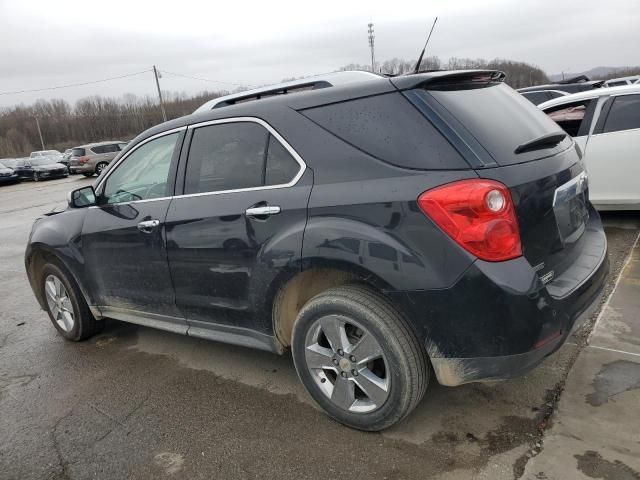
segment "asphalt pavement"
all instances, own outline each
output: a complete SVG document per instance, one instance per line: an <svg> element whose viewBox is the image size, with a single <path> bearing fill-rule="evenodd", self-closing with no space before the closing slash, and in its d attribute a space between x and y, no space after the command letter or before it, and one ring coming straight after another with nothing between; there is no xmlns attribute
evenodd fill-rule
<svg viewBox="0 0 640 480"><path fill-rule="evenodd" d="M582 364L589 327L525 377L509 381L448 388L432 384L420 406L402 423L383 433L363 433L341 426L324 415L312 402L299 383L289 355L281 356L192 338L109 320L103 333L81 344L63 341L37 305L24 272L23 252L32 222L41 213L64 201L67 191L92 181L76 175L67 179L0 187L0 468L0 479L236 478L463 479L509 479L541 473L531 470L533 462L544 458L548 436L554 434L554 419L564 407L564 390ZM612 269L606 296L610 293L638 235L640 216L630 213L605 216ZM588 447L607 461L616 462L607 450Z"/></svg>

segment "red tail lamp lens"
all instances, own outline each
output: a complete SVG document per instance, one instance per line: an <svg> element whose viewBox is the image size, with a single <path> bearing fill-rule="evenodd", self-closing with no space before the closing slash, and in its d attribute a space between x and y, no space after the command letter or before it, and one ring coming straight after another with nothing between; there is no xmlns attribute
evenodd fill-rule
<svg viewBox="0 0 640 480"><path fill-rule="evenodd" d="M472 179L451 183L422 193L418 199L418 204L422 211L428 216L446 233L462 247L482 260L493 261L502 261L511 259L522 255L521 239L514 207L508 187L496 181L479 179Z"/></svg>

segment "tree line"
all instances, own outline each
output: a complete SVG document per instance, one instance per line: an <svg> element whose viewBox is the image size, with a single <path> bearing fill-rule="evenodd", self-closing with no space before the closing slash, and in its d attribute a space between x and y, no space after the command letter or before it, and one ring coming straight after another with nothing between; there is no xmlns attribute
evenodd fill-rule
<svg viewBox="0 0 640 480"><path fill-rule="evenodd" d="M81 99L73 104L61 99L40 100L29 106L21 105L0 110L0 158L28 156L30 151L42 149L36 121L37 117L46 149L64 150L81 144L104 140L128 140L149 127L162 122L162 115L156 98L148 96L143 97L127 94L120 98L105 98L97 95ZM451 57L445 63L436 56L430 56L423 59L420 70L488 68L506 72L506 83L515 88L532 85L547 83L548 79L544 71L527 63L501 59L489 60ZM230 93L225 91L207 91L192 95L163 92L166 113L169 120L191 113L208 100ZM400 74L413 71L416 61L394 58L377 64L379 72L387 74ZM349 64L339 70L370 70L370 65Z"/></svg>
<svg viewBox="0 0 640 480"><path fill-rule="evenodd" d="M46 149L64 150L81 144L105 140L129 140L144 130L162 122L163 118L157 99L127 94L121 98L105 98L97 95L78 100L74 105L62 99L40 100L29 106L21 105L0 110L0 158L28 156L30 152L42 148L38 131L39 124ZM192 96L167 92L163 92L164 103L167 119L172 119L189 114L208 100L229 93L224 91L204 92Z"/></svg>

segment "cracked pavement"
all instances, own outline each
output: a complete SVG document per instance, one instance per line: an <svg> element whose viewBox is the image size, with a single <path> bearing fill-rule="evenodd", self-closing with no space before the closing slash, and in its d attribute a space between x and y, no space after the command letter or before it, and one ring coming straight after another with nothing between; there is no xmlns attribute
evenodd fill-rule
<svg viewBox="0 0 640 480"><path fill-rule="evenodd" d="M556 396L560 411L566 398L559 387L571 381L570 365L581 368L581 338L575 338L525 377L505 382L448 388L432 384L420 406L402 423L383 433L361 433L336 424L317 409L301 387L288 355L282 356L191 338L109 320L103 333L84 343L65 342L56 332L45 313L39 309L28 284L23 265L24 246L34 217L64 201L67 191L90 182L81 176L60 180L0 187L0 287L3 291L0 318L0 479L235 478L358 478L511 479L529 471L534 460L542 459L549 446L545 436L554 431ZM609 292L638 234L640 215L628 213L606 216L612 271ZM615 467L615 458L591 446L571 462L581 462L585 471L597 475Z"/></svg>

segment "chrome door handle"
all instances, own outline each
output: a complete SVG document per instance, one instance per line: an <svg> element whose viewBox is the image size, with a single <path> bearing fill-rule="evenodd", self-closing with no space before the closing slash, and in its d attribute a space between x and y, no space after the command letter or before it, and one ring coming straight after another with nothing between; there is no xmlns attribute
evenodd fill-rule
<svg viewBox="0 0 640 480"><path fill-rule="evenodd" d="M244 213L248 216L268 216L278 214L281 212L281 208L278 206L272 206L268 206L252 207L247 209Z"/></svg>
<svg viewBox="0 0 640 480"><path fill-rule="evenodd" d="M156 219L152 220L143 221L137 224L137 229L143 233L152 233L155 228L159 226L160 222L159 220Z"/></svg>

